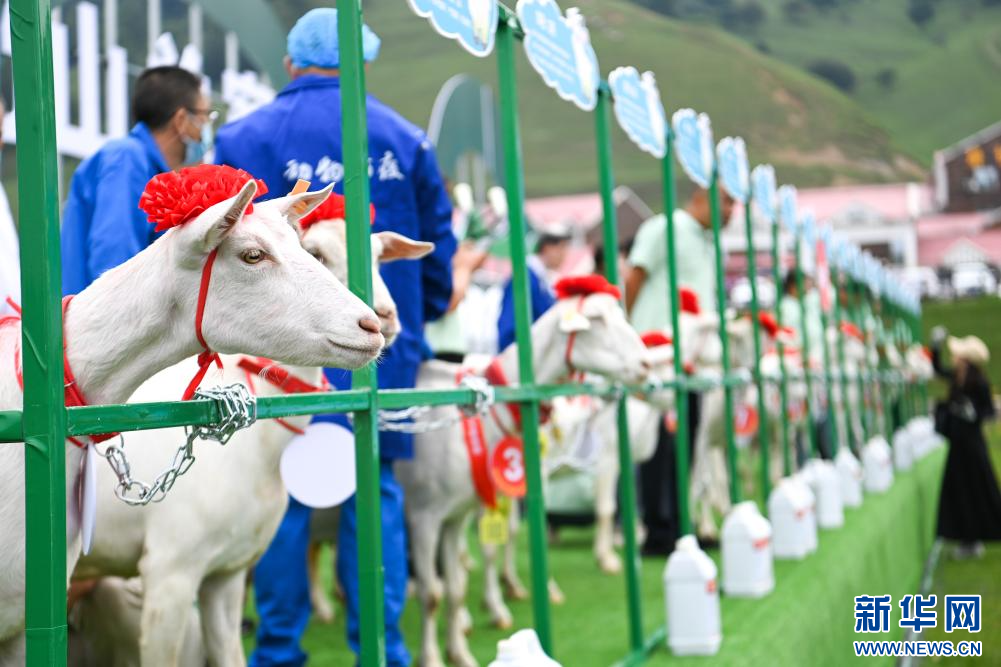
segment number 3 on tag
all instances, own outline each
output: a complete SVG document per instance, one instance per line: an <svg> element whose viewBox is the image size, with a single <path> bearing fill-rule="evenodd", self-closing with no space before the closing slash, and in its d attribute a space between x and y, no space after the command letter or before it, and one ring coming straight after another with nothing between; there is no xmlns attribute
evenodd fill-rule
<svg viewBox="0 0 1001 667"><path fill-rule="evenodd" d="M515 498L523 498L526 493L526 481L522 440L508 435L495 448L491 458L491 468L492 478L497 489L505 495Z"/></svg>
<svg viewBox="0 0 1001 667"><path fill-rule="evenodd" d="M479 535L481 544L486 545L502 545L507 543L508 539L508 523L505 515L497 509L487 509L481 517L479 521Z"/></svg>

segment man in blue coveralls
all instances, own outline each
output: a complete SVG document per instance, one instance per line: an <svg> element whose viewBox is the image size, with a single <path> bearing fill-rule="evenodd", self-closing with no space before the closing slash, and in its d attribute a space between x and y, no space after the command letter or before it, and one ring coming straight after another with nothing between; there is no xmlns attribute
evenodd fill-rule
<svg viewBox="0 0 1001 667"><path fill-rule="evenodd" d="M424 133L371 95L367 100L372 201L376 209L375 231L390 230L436 244L436 251L421 261L388 264L381 273L397 304L403 330L378 367L379 385L385 388L413 388L424 351L423 324L445 314L451 295L451 260L457 245L451 229L451 206L430 144ZM265 181L271 196L284 195L300 177L319 187L334 182L341 191L344 174L341 137L341 101L336 9L322 8L307 12L289 32L286 68L292 80L272 103L219 130L216 161L246 170ZM298 644L311 614L305 561L309 539L310 509L290 498L290 506L277 534L255 569L255 593L260 622L251 666L302 665L307 657ZM387 662L391 667L411 664L399 627L407 579L407 553L402 491L392 472L392 460L412 455L412 436L396 433L380 434L382 539L385 573L385 631ZM353 497L342 506L338 543L337 574L347 600L349 643L356 654L359 650L359 603L356 505ZM376 59L380 43L378 37L365 25L362 44L366 63ZM338 389L350 386L350 373L328 370L327 376ZM318 418L348 424L341 415Z"/></svg>
<svg viewBox="0 0 1001 667"><path fill-rule="evenodd" d="M201 81L195 74L174 65L147 69L136 80L131 112L136 123L126 137L110 141L80 165L73 176L61 231L63 294L76 294L85 288L105 271L123 263L148 246L159 236L137 204L148 181L155 175L187 165L200 163L211 143L213 113L208 99L201 93Z"/></svg>
<svg viewBox="0 0 1001 667"><path fill-rule="evenodd" d="M538 320L556 301L553 289L555 279L567 256L571 239L569 231L561 227L554 227L542 232L537 242L535 252L527 257L528 283L532 306L532 322ZM515 341L515 330L513 280L509 279L504 289L498 321L498 353Z"/></svg>

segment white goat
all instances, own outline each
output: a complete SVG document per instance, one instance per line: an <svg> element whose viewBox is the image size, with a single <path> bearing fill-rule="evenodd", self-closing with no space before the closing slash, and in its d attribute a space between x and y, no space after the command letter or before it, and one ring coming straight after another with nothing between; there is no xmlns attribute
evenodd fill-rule
<svg viewBox="0 0 1001 667"><path fill-rule="evenodd" d="M289 223L321 203L330 192L304 193L257 204L252 213L244 213L256 193L256 184L250 180L235 197L214 205L184 225L170 229L162 238L124 264L107 272L74 299L64 318L65 358L75 374L77 388L93 405L124 402L146 378L202 350L193 326L203 265L211 251L217 250L202 327L205 340L218 352L246 352L292 363L357 368L378 356L384 344L374 313L306 253ZM5 546L0 564L0 664L24 660L25 537L24 448L16 445L0 447L0 507L4 507L0 528L0 540ZM21 326L16 322L0 328L0 359L8 360L0 374L0 409L21 409L22 395L14 366L19 357ZM68 499L67 560L69 575L79 555L80 541L75 504ZM66 497L72 500L84 454L84 449L66 444Z"/></svg>
<svg viewBox="0 0 1001 667"><path fill-rule="evenodd" d="M441 601L447 600L448 620L447 653L453 663L465 667L476 664L464 636L467 572L462 562L463 533L480 504L470 471L470 461L460 425L415 437L415 459L396 463L396 473L405 490L412 559L422 612L422 644L420 665L437 667L443 664L436 633L436 617ZM649 368L642 343L627 321L615 298L604 293L559 301L532 326L534 376L540 385L568 380L574 369L594 373L631 383L643 381ZM443 362L427 362L421 369L417 385L422 388L454 387L460 366ZM486 602L494 618L510 617L497 586L495 548L484 548L484 565L493 588L485 592ZM489 455L504 434L497 420L503 420L507 429L513 428L505 409L496 410L497 419L484 418L485 438ZM517 381L517 345L509 346L496 360L505 377ZM442 419L458 414L456 407L444 407L433 410L432 419ZM568 352L568 338L575 337L572 353ZM438 562L444 577L444 586L439 576ZM567 367L569 355L574 368Z"/></svg>
<svg viewBox="0 0 1001 667"><path fill-rule="evenodd" d="M240 626L246 572L272 540L287 506L287 493L279 473L280 456L294 436L294 430L304 428L311 418L304 416L281 421L265 420L235 435L226 448L208 447L199 450L197 464L175 484L167 501L134 509L119 502L109 493L114 481L109 470L101 473L104 492L99 498L98 523L91 553L81 558L74 576L81 579L104 575L141 576L141 582L122 589L146 591L140 620L126 625L142 631L131 642L122 636L117 660L122 664L155 666L181 664L184 628L195 600L200 605L201 633L211 665L244 665ZM396 306L378 272L378 263L423 256L433 250L433 244L413 241L391 231L372 234L374 310L379 314L382 332L390 343L400 331ZM347 261L344 221L330 220L311 224L303 234L302 246L340 279L346 279ZM129 434L128 442L133 471L148 475L164 464L162 451L185 437L179 428ZM165 400L177 394L191 373L190 359L153 377L132 396L135 401ZM284 391L264 378L254 378L239 366L239 358L226 358L220 383L246 382L261 396L279 395ZM322 383L321 368L290 368L289 373L315 387ZM94 645L109 644L95 638Z"/></svg>

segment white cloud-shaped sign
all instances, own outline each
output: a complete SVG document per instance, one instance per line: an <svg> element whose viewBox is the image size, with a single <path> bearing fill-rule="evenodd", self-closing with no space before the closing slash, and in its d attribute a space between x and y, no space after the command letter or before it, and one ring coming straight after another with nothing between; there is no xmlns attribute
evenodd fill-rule
<svg viewBox="0 0 1001 667"><path fill-rule="evenodd" d="M701 187L708 189L714 166L714 146L710 119L706 113L697 114L693 109L682 109L675 112L672 118L674 137L674 150L681 165L691 180Z"/></svg>
<svg viewBox="0 0 1001 667"><path fill-rule="evenodd" d="M497 0L408 0L413 11L422 17L427 18L438 33L445 37L458 41L464 48L475 56L484 57L490 54L494 47L499 10Z"/></svg>
<svg viewBox="0 0 1001 667"><path fill-rule="evenodd" d="M743 203L747 202L750 189L748 165L745 142L742 138L724 137L717 146L717 166L720 183L732 198Z"/></svg>
<svg viewBox="0 0 1001 667"><path fill-rule="evenodd" d="M524 46L529 61L548 86L554 89L564 99L572 102L585 111L591 111L596 107L600 74L596 54L590 42L590 36L583 17L577 8L568 9L565 17L554 0L519 0L517 7L518 19L525 33Z"/></svg>
<svg viewBox="0 0 1001 667"><path fill-rule="evenodd" d="M795 186L787 185L782 185L778 191L780 218L782 223L790 233L795 233L797 228L798 212L798 193Z"/></svg>
<svg viewBox="0 0 1001 667"><path fill-rule="evenodd" d="M759 211L768 221L772 222L776 221L776 182L775 171L772 165L758 165L751 171L751 184L754 202L757 206Z"/></svg>
<svg viewBox="0 0 1001 667"><path fill-rule="evenodd" d="M641 75L634 67L619 67L609 74L609 85L614 101L615 116L620 126L639 148L657 158L663 158L666 153L666 141L667 121L654 74L648 71Z"/></svg>

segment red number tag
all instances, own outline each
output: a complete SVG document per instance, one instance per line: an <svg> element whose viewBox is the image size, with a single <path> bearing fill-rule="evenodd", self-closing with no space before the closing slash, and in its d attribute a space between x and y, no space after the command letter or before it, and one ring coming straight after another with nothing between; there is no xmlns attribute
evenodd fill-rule
<svg viewBox="0 0 1001 667"><path fill-rule="evenodd" d="M740 436L752 436L757 432L759 421L757 410L751 406L742 404L738 406L736 413L734 417L736 434Z"/></svg>
<svg viewBox="0 0 1001 667"><path fill-rule="evenodd" d="M516 498L523 498L526 493L526 480L524 463L523 444L519 438L508 436L501 440L495 448L491 458L491 472L495 487L505 495Z"/></svg>

